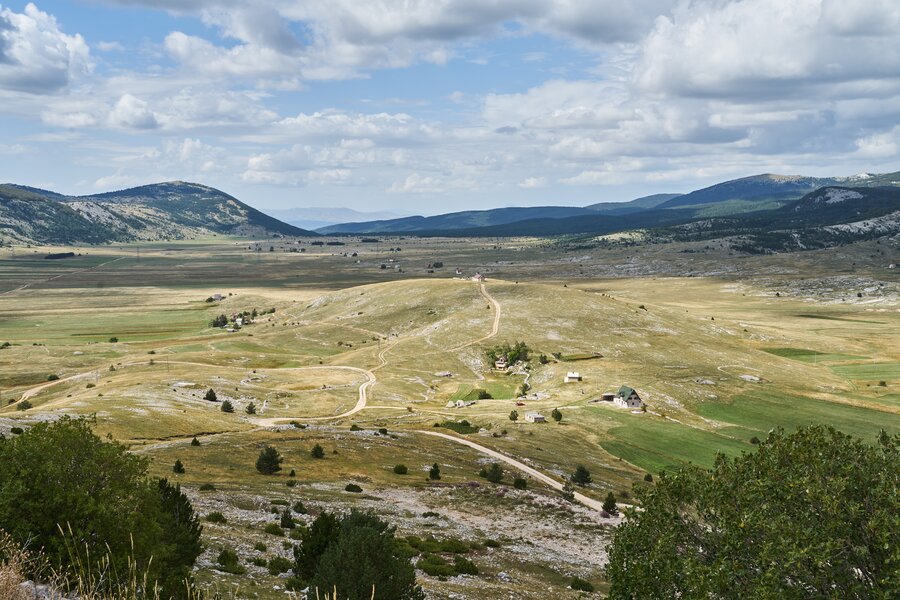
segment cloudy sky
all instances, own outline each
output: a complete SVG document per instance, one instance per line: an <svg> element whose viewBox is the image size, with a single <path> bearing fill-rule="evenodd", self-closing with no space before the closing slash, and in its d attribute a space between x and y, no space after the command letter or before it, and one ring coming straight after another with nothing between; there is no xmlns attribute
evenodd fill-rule
<svg viewBox="0 0 900 600"><path fill-rule="evenodd" d="M0 179L78 195L173 179L198 181L223 189L260 208L332 206L425 213L509 205L571 204L624 200L656 192L687 191L726 179L764 172L818 175L900 170L900 3L896 0L365 0L50 0L0 3Z"/></svg>

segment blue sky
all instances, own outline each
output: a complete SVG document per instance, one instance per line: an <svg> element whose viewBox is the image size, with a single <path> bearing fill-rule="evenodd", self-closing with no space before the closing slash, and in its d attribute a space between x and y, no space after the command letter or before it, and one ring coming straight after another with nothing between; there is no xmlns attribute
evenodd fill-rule
<svg viewBox="0 0 900 600"><path fill-rule="evenodd" d="M515 205L568 204L626 200L651 193L691 190L726 179L765 172L818 175L900 170L900 4L894 0L632 0L394 0L301 2L294 0L73 0L0 4L0 179L82 195L170 179L197 181L223 189L262 209L325 206L424 213Z"/></svg>

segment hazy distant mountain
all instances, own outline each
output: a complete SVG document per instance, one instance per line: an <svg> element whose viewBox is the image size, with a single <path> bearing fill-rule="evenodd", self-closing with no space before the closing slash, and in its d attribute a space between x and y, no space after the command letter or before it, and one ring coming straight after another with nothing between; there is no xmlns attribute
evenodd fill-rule
<svg viewBox="0 0 900 600"><path fill-rule="evenodd" d="M398 211L375 211L369 212L359 211L347 208L315 207L299 207L288 209L275 209L267 211L267 213L287 223L306 229L313 230L330 226L336 224L395 219L410 216L410 213Z"/></svg>
<svg viewBox="0 0 900 600"><path fill-rule="evenodd" d="M555 219L573 216L593 216L596 212L586 208L574 207L546 206L544 207L520 207L502 208L478 211L466 211L428 217L416 216L396 219L355 223L345 223L322 228L316 231L323 234L338 233L410 233L431 231L451 231L506 224L531 219Z"/></svg>
<svg viewBox="0 0 900 600"><path fill-rule="evenodd" d="M74 243L101 243L115 241L182 239L215 233L219 234L257 236L282 235L317 235L282 222L259 211L216 189L198 184L176 181L155 184L89 196L71 197L48 191L10 184L0 186L0 240L21 242L53 244Z"/></svg>
<svg viewBox="0 0 900 600"><path fill-rule="evenodd" d="M827 186L862 187L900 186L900 172L879 175L863 174L846 177L823 178L764 174L728 181L685 194L658 194L620 203L606 202L580 207L551 206L528 208L509 208L451 213L429 217L422 216L331 225L317 230L322 233L406 233L428 235L530 235L556 235L592 232L607 232L623 227L653 227L697 218L730 216L780 208L817 189Z"/></svg>

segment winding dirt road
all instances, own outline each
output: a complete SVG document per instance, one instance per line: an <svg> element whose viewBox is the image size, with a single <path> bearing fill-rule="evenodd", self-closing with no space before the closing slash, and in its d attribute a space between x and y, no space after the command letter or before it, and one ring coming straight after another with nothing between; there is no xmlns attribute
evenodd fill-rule
<svg viewBox="0 0 900 600"><path fill-rule="evenodd" d="M471 448L477 451L508 464L529 475L555 489L561 491L564 487L562 483L519 461L499 452L486 447L472 441L451 435L432 431L419 430L415 433L442 438ZM586 496L576 491L574 494L575 500L587 507L598 511L602 511L602 503Z"/></svg>

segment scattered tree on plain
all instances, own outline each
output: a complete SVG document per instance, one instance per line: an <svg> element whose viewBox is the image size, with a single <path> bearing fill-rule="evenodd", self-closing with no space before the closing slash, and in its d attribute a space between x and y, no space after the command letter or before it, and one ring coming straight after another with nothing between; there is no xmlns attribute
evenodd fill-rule
<svg viewBox="0 0 900 600"><path fill-rule="evenodd" d="M438 463L434 463L429 471L429 480L441 480L441 471Z"/></svg>
<svg viewBox="0 0 900 600"><path fill-rule="evenodd" d="M311 451L311 457L315 459L320 459L324 458L325 454L324 448L318 443L314 445Z"/></svg>
<svg viewBox="0 0 900 600"><path fill-rule="evenodd" d="M583 465L577 465L576 469L571 476L571 481L577 485L584 487L592 483L592 478L587 468Z"/></svg>
<svg viewBox="0 0 900 600"><path fill-rule="evenodd" d="M217 401L217 395L215 391L211 388L205 393L204 398L205 400L213 402Z"/></svg>
<svg viewBox="0 0 900 600"><path fill-rule="evenodd" d="M562 415L561 411L557 408L554 408L551 413L551 416L554 421L559 422L562 420Z"/></svg>
<svg viewBox="0 0 900 600"><path fill-rule="evenodd" d="M275 473L281 470L281 463L283 462L283 458L275 448L271 446L266 446L260 453L257 459L256 466L257 471L263 474L270 475Z"/></svg>

